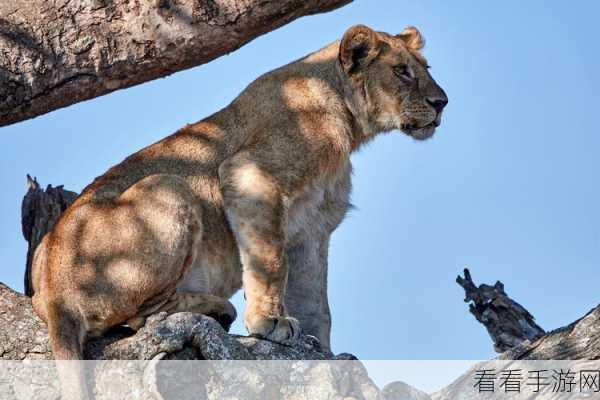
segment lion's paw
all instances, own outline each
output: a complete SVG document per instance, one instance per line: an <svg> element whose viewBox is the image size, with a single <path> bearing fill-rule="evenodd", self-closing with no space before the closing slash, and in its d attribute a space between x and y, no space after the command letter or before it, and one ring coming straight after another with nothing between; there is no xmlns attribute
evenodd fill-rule
<svg viewBox="0 0 600 400"><path fill-rule="evenodd" d="M250 335L262 338L279 343L284 343L293 341L299 338L301 331L300 325L298 320L292 317L280 316L282 317L266 318L258 319L252 324L245 324Z"/></svg>

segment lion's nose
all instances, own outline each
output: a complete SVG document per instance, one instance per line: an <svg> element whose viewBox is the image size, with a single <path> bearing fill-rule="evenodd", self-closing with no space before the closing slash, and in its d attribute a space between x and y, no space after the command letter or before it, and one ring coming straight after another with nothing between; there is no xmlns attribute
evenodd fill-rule
<svg viewBox="0 0 600 400"><path fill-rule="evenodd" d="M435 110L438 113L440 113L448 103L448 99L433 98L435 99L429 98L428 97L427 101Z"/></svg>

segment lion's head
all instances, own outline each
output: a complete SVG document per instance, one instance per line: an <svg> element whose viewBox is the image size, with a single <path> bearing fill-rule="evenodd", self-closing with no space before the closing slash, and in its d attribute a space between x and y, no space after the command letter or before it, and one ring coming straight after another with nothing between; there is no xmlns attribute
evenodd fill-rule
<svg viewBox="0 0 600 400"><path fill-rule="evenodd" d="M351 28L346 32L340 44L339 59L342 68L349 78L354 91L366 109L366 118L373 133L398 129L417 140L423 140L432 136L436 127L440 125L442 112L448 101L446 94L430 75L427 62L420 52L424 45L424 40L417 28L409 27L396 36L381 32L376 32L365 26L359 25Z"/></svg>

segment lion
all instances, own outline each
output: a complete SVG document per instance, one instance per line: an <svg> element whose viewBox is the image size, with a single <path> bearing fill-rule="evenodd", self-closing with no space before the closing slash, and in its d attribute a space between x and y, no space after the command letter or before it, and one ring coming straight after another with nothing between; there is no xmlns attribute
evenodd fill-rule
<svg viewBox="0 0 600 400"><path fill-rule="evenodd" d="M244 323L249 334L282 343L297 338L301 331L317 338L324 349L329 349L331 320L327 296L327 262L329 237L343 219L350 205L350 154L380 133L399 130L418 141L433 136L448 100L445 93L429 74L427 62L421 52L425 42L417 28L409 27L397 35L377 32L360 24L347 30L341 39L305 57L259 77L225 108L135 153L94 180L61 217L36 250L33 265L34 309L48 326L53 354L57 360L83 360L86 339L103 333L112 326L126 324L138 330L149 315L159 312L191 311L213 316L227 329L237 315L228 299L243 286L246 300ZM83 386L69 389L73 398L86 398Z"/></svg>

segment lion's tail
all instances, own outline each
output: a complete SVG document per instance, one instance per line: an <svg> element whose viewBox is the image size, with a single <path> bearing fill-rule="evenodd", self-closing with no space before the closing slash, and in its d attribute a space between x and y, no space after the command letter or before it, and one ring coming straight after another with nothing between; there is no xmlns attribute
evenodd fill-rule
<svg viewBox="0 0 600 400"><path fill-rule="evenodd" d="M48 328L52 349L57 365L57 370L61 387L61 400L88 400L88 393L86 383L85 364L83 360L83 344L85 333L82 323L82 319L60 304L54 303L48 305Z"/></svg>

